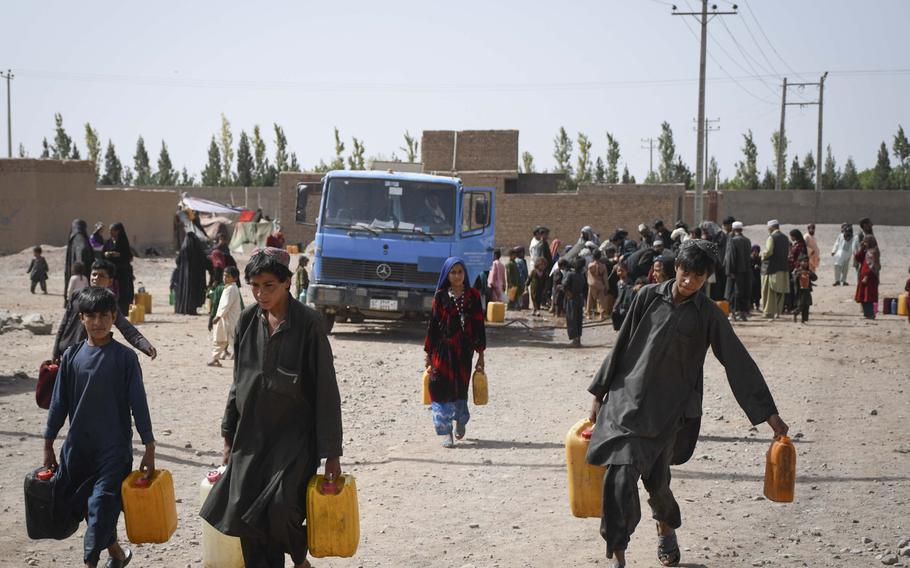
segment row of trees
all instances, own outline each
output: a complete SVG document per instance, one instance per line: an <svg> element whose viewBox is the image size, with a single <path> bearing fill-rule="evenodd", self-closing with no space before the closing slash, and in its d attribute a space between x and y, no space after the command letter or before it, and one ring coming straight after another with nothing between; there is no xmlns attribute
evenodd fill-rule
<svg viewBox="0 0 910 568"><path fill-rule="evenodd" d="M255 125L250 136L242 129L236 147L230 123L222 113L220 131L211 137L206 162L198 179L184 167L178 172L173 165L166 144L162 139L156 168L152 168L152 163L144 138L140 135L137 140L131 166L122 163L113 143L109 138L102 161L101 138L89 122L85 124L86 159L95 162L97 184L116 186L232 186L236 185L248 187L277 185L279 173L283 171L302 171L296 153L288 151L288 143L283 129L278 123L273 124L275 154L270 158L260 125ZM335 158L327 164L322 160L310 170L320 172L338 169L366 170L367 160L364 142L356 137L352 138L352 150L345 156L346 147L337 128L334 128ZM77 144L64 128L62 115L55 113L55 132L52 143L43 138L41 158L78 160L83 158ZM400 149L408 162L416 162L420 145L415 136L405 131L404 144ZM28 157L25 148L20 144L19 157ZM390 160L399 161L394 152Z"/></svg>

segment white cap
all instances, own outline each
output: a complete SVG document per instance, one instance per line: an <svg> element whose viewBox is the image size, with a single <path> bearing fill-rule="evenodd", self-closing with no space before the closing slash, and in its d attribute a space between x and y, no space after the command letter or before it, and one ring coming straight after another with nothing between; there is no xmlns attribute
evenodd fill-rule
<svg viewBox="0 0 910 568"><path fill-rule="evenodd" d="M653 242L653 246L661 245L662 246L664 245L663 241L661 239L657 239Z"/></svg>
<svg viewBox="0 0 910 568"><path fill-rule="evenodd" d="M734 221L732 224L732 229L735 230L739 230L743 229L744 226L742 222L738 221Z"/></svg>
<svg viewBox="0 0 910 568"><path fill-rule="evenodd" d="M639 224L638 227L638 231L641 232L647 229L647 226L644 224Z"/></svg>
<svg viewBox="0 0 910 568"><path fill-rule="evenodd" d="M774 219L767 221L767 225L768 227L779 226L779 224L778 220Z"/></svg>

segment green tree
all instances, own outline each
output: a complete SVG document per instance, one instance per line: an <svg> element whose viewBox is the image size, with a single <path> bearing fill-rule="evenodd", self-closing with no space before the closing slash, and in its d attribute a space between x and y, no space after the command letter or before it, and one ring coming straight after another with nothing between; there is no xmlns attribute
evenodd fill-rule
<svg viewBox="0 0 910 568"><path fill-rule="evenodd" d="M237 152L237 169L235 179L240 186L249 187L253 185L253 171L254 165L249 138L245 131L241 130Z"/></svg>
<svg viewBox="0 0 910 568"><path fill-rule="evenodd" d="M195 185L195 180L194 176L190 175L186 168L187 167L183 167L180 175L180 179L178 183L179 186L188 187Z"/></svg>
<svg viewBox="0 0 910 568"><path fill-rule="evenodd" d="M816 163L811 150L804 159L802 167L809 184L805 187L801 187L800 189L814 189L815 185Z"/></svg>
<svg viewBox="0 0 910 568"><path fill-rule="evenodd" d="M752 131L750 129L747 133L743 134L743 160L736 163L735 170L735 175L733 179L733 186L739 189L758 189L760 185L757 166L757 147L754 142Z"/></svg>
<svg viewBox="0 0 910 568"><path fill-rule="evenodd" d="M605 177L606 183L611 184L619 183L620 179L618 168L618 162L621 156L620 152L619 143L611 133L606 132L607 142L606 165Z"/></svg>
<svg viewBox="0 0 910 568"><path fill-rule="evenodd" d="M365 159L365 148L363 142L355 137L352 137L352 148L351 155L347 158L348 168L351 170L366 170Z"/></svg>
<svg viewBox="0 0 910 568"><path fill-rule="evenodd" d="M575 184L576 187L583 183L589 183L593 180L592 163L590 152L592 144L587 136L579 131L577 137L578 151Z"/></svg>
<svg viewBox="0 0 910 568"><path fill-rule="evenodd" d="M253 130L252 145L254 158L253 173L253 185L262 187L275 185L276 171L270 164L267 155L267 150L265 142L261 135L261 130L259 126L255 125Z"/></svg>
<svg viewBox="0 0 910 568"><path fill-rule="evenodd" d="M658 172L654 170L649 171L644 180L644 184L656 184L660 183L660 177Z"/></svg>
<svg viewBox="0 0 910 568"><path fill-rule="evenodd" d="M39 158L46 159L50 158L50 148L47 140L45 136L42 142L42 152Z"/></svg>
<svg viewBox="0 0 910 568"><path fill-rule="evenodd" d="M51 149L51 158L56 159L69 159L72 154L72 149L73 141L64 129L62 115L56 112L54 116L55 124L55 134L54 143Z"/></svg>
<svg viewBox="0 0 910 568"><path fill-rule="evenodd" d="M221 185L232 185L234 182L232 169L234 156L233 145L233 138L230 123L223 113L221 115L221 125L219 147L222 159L221 168Z"/></svg>
<svg viewBox="0 0 910 568"><path fill-rule="evenodd" d="M875 167L873 171L872 186L875 189L891 189L891 176L892 170L888 150L884 140L880 146Z"/></svg>
<svg viewBox="0 0 910 568"><path fill-rule="evenodd" d="M277 123L273 123L275 134L276 153L275 156L275 168L277 172L288 171L289 169L287 149L287 140L283 130Z"/></svg>
<svg viewBox="0 0 910 568"><path fill-rule="evenodd" d="M133 169L135 176L135 185L140 186L145 186L153 184L153 177L150 165L150 158L146 149L143 137L140 135L137 140L135 153L133 159L134 164Z"/></svg>
<svg viewBox="0 0 910 568"><path fill-rule="evenodd" d="M328 166L330 170L343 170L345 165L344 154L345 146L340 136L339 128L335 127L334 129L335 151L335 156L331 163Z"/></svg>
<svg viewBox="0 0 910 568"><path fill-rule="evenodd" d="M524 151L521 156L522 162L522 171L525 173L534 173L535 171L534 158L530 152Z"/></svg>
<svg viewBox="0 0 910 568"><path fill-rule="evenodd" d="M85 139L88 155L88 159L94 163L96 182L97 182L99 176L100 168L101 144L99 139L97 130L93 129L90 123L85 123Z"/></svg>
<svg viewBox="0 0 910 568"><path fill-rule="evenodd" d="M823 168L822 179L822 189L837 189L841 187L841 172L838 170L834 156L830 145L828 145L826 149L826 156Z"/></svg>
<svg viewBox="0 0 910 568"><path fill-rule="evenodd" d="M564 174L569 181L573 174L573 168L571 164L571 158L573 147L573 143L562 126L559 131L554 141L554 151L553 156L556 163L555 173Z"/></svg>
<svg viewBox="0 0 910 568"><path fill-rule="evenodd" d="M770 168L766 168L765 172L759 185L759 188L763 190L774 190L776 185L776 178L775 174L771 172Z"/></svg>
<svg viewBox="0 0 910 568"><path fill-rule="evenodd" d="M859 179L856 167L852 157L848 157L846 160L842 176L840 180L840 188L844 189L853 190L861 189L861 185Z"/></svg>
<svg viewBox="0 0 910 568"><path fill-rule="evenodd" d="M300 172L301 170L296 153L291 152L289 156L289 171L296 172Z"/></svg>
<svg viewBox="0 0 910 568"><path fill-rule="evenodd" d="M660 162L658 171L659 175L659 179L661 183L671 183L680 181L676 176L677 172L676 161L677 160L675 143L672 130L668 122L664 121L661 125L661 133L659 137L658 144Z"/></svg>
<svg viewBox="0 0 910 568"><path fill-rule="evenodd" d="M19 143L18 152L18 157L21 158L26 158L28 157L28 153L23 143Z"/></svg>
<svg viewBox="0 0 910 568"><path fill-rule="evenodd" d="M678 156L676 162L673 166L672 173L672 181L676 183L682 183L688 191L689 190L693 189L693 174L686 164L682 160L681 156Z"/></svg>
<svg viewBox="0 0 910 568"><path fill-rule="evenodd" d="M903 190L910 189L910 142L904 132L901 124L895 136L891 147L897 162L892 175L894 179L892 184L894 188Z"/></svg>
<svg viewBox="0 0 910 568"><path fill-rule="evenodd" d="M123 171L122 165L118 157L114 146L111 140L109 140L105 155L105 164L104 173L100 181L100 185L111 186L123 185L123 181L122 177Z"/></svg>
<svg viewBox="0 0 910 568"><path fill-rule="evenodd" d="M74 142L72 145L72 151L70 157L70 159L75 160L81 160L81 156L77 146Z"/></svg>
<svg viewBox="0 0 910 568"><path fill-rule="evenodd" d="M600 184L605 183L606 179L606 170L605 165L601 157L598 156L595 161L594 174L594 182Z"/></svg>
<svg viewBox="0 0 910 568"><path fill-rule="evenodd" d="M158 168L154 178L154 182L163 186L173 186L177 185L178 177L178 173L173 167L165 142L162 140L158 161Z"/></svg>
<svg viewBox="0 0 910 568"><path fill-rule="evenodd" d="M704 182L706 188L713 189L720 186L719 176L720 172L716 159L712 156L709 161L707 177Z"/></svg>
<svg viewBox="0 0 910 568"><path fill-rule="evenodd" d="M201 173L201 182L203 186L211 187L220 185L221 177L221 160L220 151L214 135L212 135L208 153L208 159L206 164Z"/></svg>
<svg viewBox="0 0 910 568"><path fill-rule="evenodd" d="M124 166L122 173L122 186L134 186L134 174L129 166Z"/></svg>
<svg viewBox="0 0 910 568"><path fill-rule="evenodd" d="M419 143L415 137L411 135L407 130L404 134L405 146L398 148L405 153L407 162L414 163L417 161L417 155L419 147Z"/></svg>
<svg viewBox="0 0 910 568"><path fill-rule="evenodd" d="M636 184L636 180L635 177L630 175L627 165L624 165L623 174L622 173L621 184Z"/></svg>
<svg viewBox="0 0 910 568"><path fill-rule="evenodd" d="M781 146L781 161L784 166L783 170L785 173L787 161L787 153L789 142L785 136L781 141L779 131L774 131L771 138L773 154L773 161L775 176L776 178L776 172L779 170L778 165L778 145L780 140ZM782 189L786 189L786 181L785 179L781 181Z"/></svg>
<svg viewBox="0 0 910 568"><path fill-rule="evenodd" d="M808 177L806 171L802 165L801 166L798 155L794 155L792 164L790 168L788 183L788 187L791 189L807 189L811 188L811 181Z"/></svg>

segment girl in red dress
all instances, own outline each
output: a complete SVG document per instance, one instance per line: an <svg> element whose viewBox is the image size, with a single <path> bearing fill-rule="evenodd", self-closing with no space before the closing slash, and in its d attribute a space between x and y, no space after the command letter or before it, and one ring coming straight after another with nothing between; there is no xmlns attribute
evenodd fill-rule
<svg viewBox="0 0 910 568"><path fill-rule="evenodd" d="M877 245L877 241L873 235L866 235L854 256L855 260L860 266L855 301L861 304L864 316L868 319L875 319L874 303L878 301L878 295L879 275L881 267L880 252Z"/></svg>

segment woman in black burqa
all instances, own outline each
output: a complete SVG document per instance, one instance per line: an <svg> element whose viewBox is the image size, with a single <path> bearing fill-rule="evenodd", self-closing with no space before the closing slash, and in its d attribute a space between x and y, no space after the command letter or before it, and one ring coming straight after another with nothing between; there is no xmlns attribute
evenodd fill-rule
<svg viewBox="0 0 910 568"><path fill-rule="evenodd" d="M94 253L87 232L87 225L85 221L81 219L74 219L67 245L64 276L65 278L63 290L66 290L72 273L72 265L76 262L82 262L86 268L90 268L94 261ZM64 306L67 306L67 301L66 294L64 294Z"/></svg>
<svg viewBox="0 0 910 568"><path fill-rule="evenodd" d="M193 233L187 233L176 260L177 265L175 283L175 313L191 315L197 315L197 309L205 302L206 274L208 261L203 247L197 236Z"/></svg>
<svg viewBox="0 0 910 568"><path fill-rule="evenodd" d="M104 258L114 264L116 269L115 284L115 291L117 295L117 302L121 313L128 314L130 305L134 299L134 288L133 284L134 276L131 263L133 256L128 236L122 223L118 222L111 225L109 231L111 236L104 244L102 251Z"/></svg>

